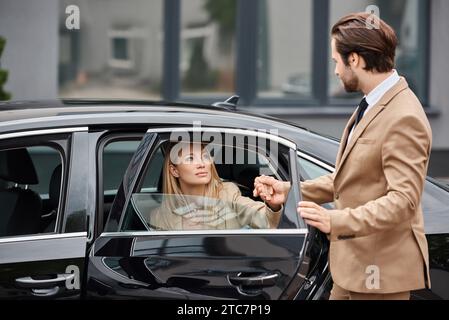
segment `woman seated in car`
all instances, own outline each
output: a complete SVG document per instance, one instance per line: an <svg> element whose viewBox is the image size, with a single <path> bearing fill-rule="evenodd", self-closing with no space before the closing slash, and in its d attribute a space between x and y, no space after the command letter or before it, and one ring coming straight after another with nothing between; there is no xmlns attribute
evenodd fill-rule
<svg viewBox="0 0 449 320"><path fill-rule="evenodd" d="M269 201L266 204L241 195L239 188L234 183L221 181L212 158L204 144L180 142L170 147L165 156L163 170L163 192L164 196L160 207L152 212L149 217L149 225L156 230L181 230L204 229L276 228L280 220L282 205L271 205Z"/></svg>

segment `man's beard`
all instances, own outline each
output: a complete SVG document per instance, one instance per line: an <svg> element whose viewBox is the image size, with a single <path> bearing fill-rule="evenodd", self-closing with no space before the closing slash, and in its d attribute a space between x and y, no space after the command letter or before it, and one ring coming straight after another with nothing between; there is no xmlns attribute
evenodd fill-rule
<svg viewBox="0 0 449 320"><path fill-rule="evenodd" d="M344 86L345 91L349 93L352 92L358 92L359 90L359 80L358 78L352 70L350 70L351 74L351 78L347 80L341 79Z"/></svg>

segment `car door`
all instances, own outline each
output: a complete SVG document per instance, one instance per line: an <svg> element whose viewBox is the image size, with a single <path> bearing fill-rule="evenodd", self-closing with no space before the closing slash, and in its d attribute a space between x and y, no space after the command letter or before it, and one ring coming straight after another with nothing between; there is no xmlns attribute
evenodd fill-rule
<svg viewBox="0 0 449 320"><path fill-rule="evenodd" d="M87 128L60 128L52 130L35 130L0 135L0 180L2 180L0 218L2 220L0 234L0 298L9 299L80 299L85 260L87 236L86 232L87 178L90 173L86 170L87 156Z"/></svg>
<svg viewBox="0 0 449 320"><path fill-rule="evenodd" d="M293 299L307 279L308 265L307 249L309 233L305 224L296 214L296 204L300 200L299 181L296 156L296 145L290 141L274 135L248 130L217 128L193 128L150 129L144 136L128 167L111 209L105 230L95 241L90 250L87 274L87 297L149 298L202 299ZM292 186L280 217L280 221L276 228L257 229L248 227L216 230L155 230L147 227L141 209L156 196L142 188L153 167L157 167L153 160L163 144L177 131L181 136L187 132L192 136L198 134L209 137L233 135L246 138L246 148L255 143L247 141L254 139L259 147L261 139L270 145L270 152L275 149L271 144L278 147L278 169L273 172L290 181ZM223 180L232 179L237 169L240 178L244 178L254 167L235 163L221 166L219 171ZM243 193L250 187L237 178L232 183L240 186ZM234 146L223 144L223 150L231 149L235 159ZM269 155L264 166L274 168ZM138 205L141 198L142 208Z"/></svg>

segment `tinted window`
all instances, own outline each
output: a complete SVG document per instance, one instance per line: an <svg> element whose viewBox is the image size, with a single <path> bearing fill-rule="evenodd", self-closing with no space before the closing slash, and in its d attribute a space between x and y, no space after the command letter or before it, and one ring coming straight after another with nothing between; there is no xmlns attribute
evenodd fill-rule
<svg viewBox="0 0 449 320"><path fill-rule="evenodd" d="M125 141L114 141L109 143L104 147L103 154L103 189L105 195L116 194L118 188L123 178L125 172L130 161L140 142L137 140L129 140Z"/></svg>
<svg viewBox="0 0 449 320"><path fill-rule="evenodd" d="M300 157L298 157L301 178L305 180L314 179L319 177L330 173L329 171L325 169L310 161Z"/></svg>
<svg viewBox="0 0 449 320"><path fill-rule="evenodd" d="M32 187L38 193L39 193L42 199L49 199L49 193L51 177L56 167L61 164L61 157L59 152L55 149L50 147L44 146L36 146L27 148L35 167L38 177L39 183Z"/></svg>
<svg viewBox="0 0 449 320"><path fill-rule="evenodd" d="M131 159L141 141L135 140L128 140L126 141L114 141L107 144L103 151L103 183L104 195L115 195ZM160 177L160 173L162 169L163 158L162 151L159 149L151 160L151 165L155 170L148 171L144 186L149 191L156 191L158 187Z"/></svg>
<svg viewBox="0 0 449 320"><path fill-rule="evenodd" d="M55 231L59 206L63 173L62 158L59 150L49 146L37 145L26 147L0 149L0 178L1 182L0 197L1 208L0 213L0 236L10 236L45 233Z"/></svg>

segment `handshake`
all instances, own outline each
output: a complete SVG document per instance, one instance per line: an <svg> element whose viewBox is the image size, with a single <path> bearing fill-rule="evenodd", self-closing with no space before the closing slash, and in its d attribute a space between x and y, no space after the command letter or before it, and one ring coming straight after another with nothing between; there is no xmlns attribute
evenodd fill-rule
<svg viewBox="0 0 449 320"><path fill-rule="evenodd" d="M281 181L269 176L263 175L255 178L254 185L253 196L255 197L259 196L266 204L268 204L273 211L278 211L281 207L286 201L291 186L289 181Z"/></svg>
<svg viewBox="0 0 449 320"><path fill-rule="evenodd" d="M291 186L290 182L280 181L272 177L263 175L256 178L255 177L253 194L255 197L259 196L264 202L270 206L273 211L278 211L285 202ZM331 233L331 224L330 211L313 202L307 201L298 202L297 211L307 224L314 227L327 234Z"/></svg>

